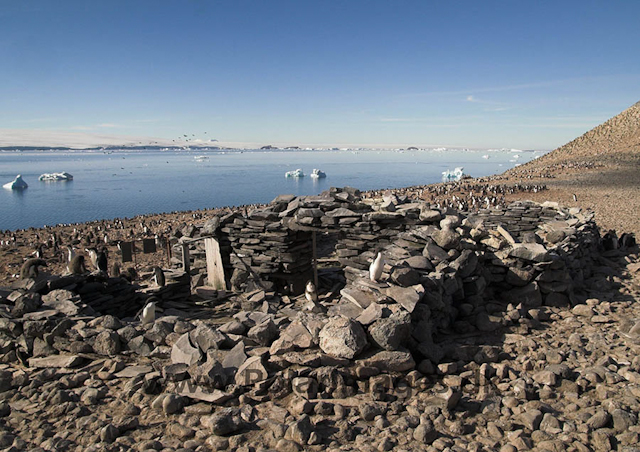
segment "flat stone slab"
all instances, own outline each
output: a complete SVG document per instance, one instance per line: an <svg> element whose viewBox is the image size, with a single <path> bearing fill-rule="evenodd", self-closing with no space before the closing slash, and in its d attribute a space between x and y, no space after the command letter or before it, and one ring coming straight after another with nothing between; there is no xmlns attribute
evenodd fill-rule
<svg viewBox="0 0 640 452"><path fill-rule="evenodd" d="M341 296L350 301L359 307L365 309L372 303L377 301L373 293L369 291L360 290L353 288L345 288L340 291Z"/></svg>
<svg viewBox="0 0 640 452"><path fill-rule="evenodd" d="M83 361L83 357L76 355L54 355L45 357L37 358L29 358L28 361L30 367L37 368L70 368L79 366Z"/></svg>
<svg viewBox="0 0 640 452"><path fill-rule="evenodd" d="M154 371L153 367L142 365L137 366L129 366L124 369L116 374L116 377L121 378L132 378L149 373Z"/></svg>
<svg viewBox="0 0 640 452"><path fill-rule="evenodd" d="M221 404L230 399L232 395L216 389L205 388L187 380L178 383L176 386L177 394L186 397L215 404Z"/></svg>

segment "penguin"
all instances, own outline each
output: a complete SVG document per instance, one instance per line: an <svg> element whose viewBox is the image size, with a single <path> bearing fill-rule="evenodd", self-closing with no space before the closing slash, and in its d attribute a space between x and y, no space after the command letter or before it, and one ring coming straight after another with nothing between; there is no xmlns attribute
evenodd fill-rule
<svg viewBox="0 0 640 452"><path fill-rule="evenodd" d="M42 259L38 258L31 258L24 262L22 266L20 271L20 275L21 279L27 279L31 278L35 279L38 275L38 266L47 266L47 262Z"/></svg>
<svg viewBox="0 0 640 452"><path fill-rule="evenodd" d="M71 245L67 245L67 262L69 263L72 261L76 254L74 249Z"/></svg>
<svg viewBox="0 0 640 452"><path fill-rule="evenodd" d="M153 278L157 286L162 287L166 286L165 285L165 277L163 271L160 267L156 266L153 270L154 274Z"/></svg>
<svg viewBox="0 0 640 452"><path fill-rule="evenodd" d="M155 320L156 302L152 301L146 304L142 311L141 318L142 323L145 324L153 323Z"/></svg>
<svg viewBox="0 0 640 452"><path fill-rule="evenodd" d="M98 252L96 248L87 248L86 251L88 252L91 263L93 267L97 269L97 264Z"/></svg>
<svg viewBox="0 0 640 452"><path fill-rule="evenodd" d="M69 264L69 271L73 274L82 274L86 272L85 259L84 255L75 255Z"/></svg>
<svg viewBox="0 0 640 452"><path fill-rule="evenodd" d="M102 249L97 253L96 260L96 268L102 272L107 273L108 271L108 264L107 257L106 253L104 249Z"/></svg>
<svg viewBox="0 0 640 452"><path fill-rule="evenodd" d="M379 280L382 274L385 262L381 252L378 252L376 258L371 264L369 270L369 274L371 281L376 282Z"/></svg>
<svg viewBox="0 0 640 452"><path fill-rule="evenodd" d="M306 285L305 290L305 296L307 300L311 302L316 303L318 302L318 295L316 291L316 288L314 284L311 280L309 280Z"/></svg>
<svg viewBox="0 0 640 452"><path fill-rule="evenodd" d="M109 274L113 277L116 277L120 275L120 266L117 261L114 261L112 264L111 269L111 273Z"/></svg>

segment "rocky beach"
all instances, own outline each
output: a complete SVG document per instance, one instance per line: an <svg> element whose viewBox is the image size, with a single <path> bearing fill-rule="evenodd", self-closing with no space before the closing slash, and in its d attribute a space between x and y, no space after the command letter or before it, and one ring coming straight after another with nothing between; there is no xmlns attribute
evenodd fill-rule
<svg viewBox="0 0 640 452"><path fill-rule="evenodd" d="M0 233L0 448L10 451L142 451L277 450L582 451L637 450L640 438L640 261L635 237L639 234L640 103L563 147L498 176L363 194L353 187L333 188L316 196L281 195L266 205L174 213ZM110 266L107 272L94 268L87 253L86 269L69 268L68 245L81 255L89 248L104 249ZM380 251L384 260L381 277L371 277L370 264ZM150 301L157 307L150 321L139 314Z"/></svg>

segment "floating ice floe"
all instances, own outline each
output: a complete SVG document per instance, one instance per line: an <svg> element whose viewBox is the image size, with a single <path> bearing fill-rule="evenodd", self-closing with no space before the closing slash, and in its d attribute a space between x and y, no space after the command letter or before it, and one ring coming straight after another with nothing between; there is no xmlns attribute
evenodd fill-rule
<svg viewBox="0 0 640 452"><path fill-rule="evenodd" d="M7 183L3 185L3 188L8 189L18 189L16 190L24 189L28 187L28 184L23 180L21 175L17 175L15 179L11 182Z"/></svg>
<svg viewBox="0 0 640 452"><path fill-rule="evenodd" d="M198 155L200 156L195 156L194 159L199 162L205 161L209 159L209 157L205 155Z"/></svg>
<svg viewBox="0 0 640 452"><path fill-rule="evenodd" d="M326 177L326 173L318 169L313 169L311 175L310 173L310 177L315 178L324 178Z"/></svg>
<svg viewBox="0 0 640 452"><path fill-rule="evenodd" d="M459 181L465 176L463 172L464 167L457 167L452 171L448 170L443 172L442 174L443 174L442 178L443 182Z"/></svg>
<svg viewBox="0 0 640 452"><path fill-rule="evenodd" d="M42 181L63 181L73 180L73 176L70 174L66 172L61 172L57 173L45 173L39 176L39 180Z"/></svg>
<svg viewBox="0 0 640 452"><path fill-rule="evenodd" d="M303 173L302 169L297 169L294 171L289 171L285 173L285 177L290 178L295 178L304 177L304 173Z"/></svg>
<svg viewBox="0 0 640 452"><path fill-rule="evenodd" d="M481 157L484 159L488 159L491 157L487 154L486 154Z"/></svg>

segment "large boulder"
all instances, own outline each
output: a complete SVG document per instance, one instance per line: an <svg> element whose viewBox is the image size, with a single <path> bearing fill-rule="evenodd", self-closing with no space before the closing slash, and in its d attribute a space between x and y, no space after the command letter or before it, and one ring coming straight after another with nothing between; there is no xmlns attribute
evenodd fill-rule
<svg viewBox="0 0 640 452"><path fill-rule="evenodd" d="M365 349L367 345L366 334L361 325L357 322L344 317L335 317L330 319L320 332L319 337L320 338L319 345L322 351L327 354L339 358L352 359Z"/></svg>
<svg viewBox="0 0 640 452"><path fill-rule="evenodd" d="M412 329L411 322L411 314L405 311L401 311L386 318L378 319L368 329L370 335L373 342L381 348L387 350L397 350L410 337Z"/></svg>

